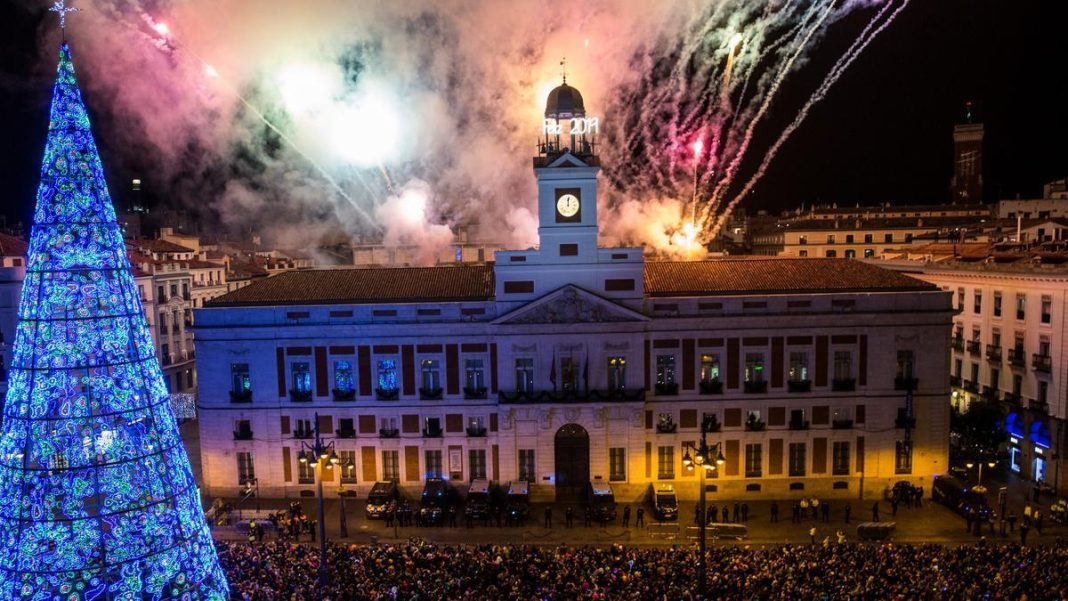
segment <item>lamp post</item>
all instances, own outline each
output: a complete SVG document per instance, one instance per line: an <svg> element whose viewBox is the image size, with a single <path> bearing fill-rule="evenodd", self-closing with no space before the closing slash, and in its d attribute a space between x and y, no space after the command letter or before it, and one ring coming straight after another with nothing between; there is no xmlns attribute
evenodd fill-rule
<svg viewBox="0 0 1068 601"><path fill-rule="evenodd" d="M984 462L980 461L978 464L978 476L977 485L973 488L976 492L983 493L987 490L982 485L982 478ZM993 461L989 461L985 463L990 469L994 468L997 464ZM966 466L970 471L976 464L972 462L967 462Z"/></svg>
<svg viewBox="0 0 1068 601"><path fill-rule="evenodd" d="M693 471L696 465L699 475L699 506L698 527L699 549L698 570L699 590L703 598L707 594L706 521L706 473L715 471L726 460L722 454L719 443L709 446L707 442L707 430L702 423L700 444L694 450L692 459L688 448L682 460L684 465L688 471Z"/></svg>
<svg viewBox="0 0 1068 601"><path fill-rule="evenodd" d="M325 469L331 469L340 462L332 442L324 444L319 427L319 415L315 413L315 439L313 445L302 441L302 449L298 456L299 461L304 464L319 465L319 473L317 491L319 531L319 549L320 553L319 568L319 585L321 590L325 590L328 580L328 572L326 556L326 540L324 506L323 487L322 483L325 475Z"/></svg>

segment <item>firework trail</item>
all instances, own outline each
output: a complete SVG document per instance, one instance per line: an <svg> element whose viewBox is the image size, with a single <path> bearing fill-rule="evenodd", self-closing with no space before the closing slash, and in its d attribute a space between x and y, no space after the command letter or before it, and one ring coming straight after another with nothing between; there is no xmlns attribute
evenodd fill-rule
<svg viewBox="0 0 1068 601"><path fill-rule="evenodd" d="M820 86L806 102L795 118L780 134L778 138L765 155L761 164L742 189L716 218L711 227L707 231L707 239L714 239L734 208L752 189L763 176L783 144L788 140L796 129L804 122L813 106L823 100L830 89L863 51L879 34L892 24L898 14L908 5L910 0L904 0L880 25L876 25L893 4L888 3L873 17L864 30L832 68Z"/></svg>

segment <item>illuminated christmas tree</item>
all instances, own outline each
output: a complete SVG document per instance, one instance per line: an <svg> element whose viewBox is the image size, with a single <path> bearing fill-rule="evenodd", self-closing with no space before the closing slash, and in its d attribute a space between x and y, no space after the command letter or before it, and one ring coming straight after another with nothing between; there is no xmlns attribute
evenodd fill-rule
<svg viewBox="0 0 1068 601"><path fill-rule="evenodd" d="M0 599L44 601L145 600L152 599L227 600L228 586L217 559L188 460L176 424L125 249L66 43L62 44L26 270L0 440Z"/></svg>

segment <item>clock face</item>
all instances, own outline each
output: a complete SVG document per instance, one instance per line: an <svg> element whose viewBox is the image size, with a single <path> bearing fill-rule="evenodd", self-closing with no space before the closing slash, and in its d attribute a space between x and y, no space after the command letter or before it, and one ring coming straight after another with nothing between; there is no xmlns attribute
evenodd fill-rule
<svg viewBox="0 0 1068 601"><path fill-rule="evenodd" d="M567 218L575 216L578 212L580 208L580 201L576 195L568 193L560 196L557 201L557 210L560 215Z"/></svg>

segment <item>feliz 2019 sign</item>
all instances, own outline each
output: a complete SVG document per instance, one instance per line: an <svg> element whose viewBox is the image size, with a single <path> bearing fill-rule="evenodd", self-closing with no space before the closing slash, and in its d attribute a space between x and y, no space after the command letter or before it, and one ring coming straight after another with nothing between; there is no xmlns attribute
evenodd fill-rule
<svg viewBox="0 0 1068 601"><path fill-rule="evenodd" d="M577 117L565 120L545 119L543 123L543 131L545 135L561 135L567 133L575 135L599 133L599 118L593 117L587 118L581 117ZM563 122L568 124L567 132L565 132L562 126Z"/></svg>

